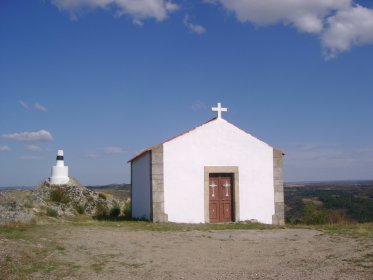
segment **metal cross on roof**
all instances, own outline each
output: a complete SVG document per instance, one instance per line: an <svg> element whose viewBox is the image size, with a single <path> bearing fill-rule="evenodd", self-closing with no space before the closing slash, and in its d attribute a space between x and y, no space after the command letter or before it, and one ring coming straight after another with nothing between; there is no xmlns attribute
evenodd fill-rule
<svg viewBox="0 0 373 280"><path fill-rule="evenodd" d="M223 112L227 112L228 110L227 108L223 108L221 107L221 103L219 103L221 102L217 103L217 107L212 107L212 111L217 112L218 112L218 114L217 118L220 119L221 119L221 113Z"/></svg>

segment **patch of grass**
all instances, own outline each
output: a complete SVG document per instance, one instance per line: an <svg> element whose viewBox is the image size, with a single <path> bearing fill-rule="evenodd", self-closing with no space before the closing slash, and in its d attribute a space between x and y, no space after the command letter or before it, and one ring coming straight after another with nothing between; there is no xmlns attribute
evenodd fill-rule
<svg viewBox="0 0 373 280"><path fill-rule="evenodd" d="M288 227L286 226L278 226L256 223L248 223L244 222L230 223L202 224L184 224L168 222L169 223L154 223L149 221L139 220L129 220L124 217L119 217L116 219L110 219L110 217L103 218L93 217L82 216L78 217L74 217L63 221L68 222L69 226L76 227L82 226L93 227L109 227L122 228L128 230L132 230L136 231L140 230L149 231L165 231L163 232L172 231L176 232L185 231L201 231L224 230L260 230L283 229ZM299 228L299 226L289 226L292 227ZM307 227L305 224L303 227Z"/></svg>
<svg viewBox="0 0 373 280"><path fill-rule="evenodd" d="M108 199L107 198L106 194L105 194L101 192L98 194L99 198L100 198L104 200Z"/></svg>
<svg viewBox="0 0 373 280"><path fill-rule="evenodd" d="M357 266L365 269L369 269L373 268L373 253L369 253L359 257L355 258L346 260L347 261L351 263L352 263Z"/></svg>
<svg viewBox="0 0 373 280"><path fill-rule="evenodd" d="M120 221L112 221L105 219L97 219L90 222L88 221L84 223L94 226L113 227L122 227L128 230L135 230L158 231L162 232L173 231L177 232L184 231L200 231L223 230L257 230L274 229L285 228L283 227L275 226L256 223L238 223L216 224L190 224L168 223L154 223L147 221L130 221L126 220Z"/></svg>
<svg viewBox="0 0 373 280"><path fill-rule="evenodd" d="M95 260L95 261L91 266L92 268L97 274L102 272L105 267L109 261L109 258L113 257L115 255L97 255L99 256L94 256Z"/></svg>
<svg viewBox="0 0 373 280"><path fill-rule="evenodd" d="M58 215L58 211L52 208L49 208L49 206L46 210L47 217L48 216L53 217L57 217Z"/></svg>
<svg viewBox="0 0 373 280"><path fill-rule="evenodd" d="M80 204L76 204L75 207L74 207L78 214L82 214L81 215L85 213L85 209L84 205Z"/></svg>
<svg viewBox="0 0 373 280"><path fill-rule="evenodd" d="M132 263L124 262L120 262L120 265L122 265L128 268L129 268L137 269L142 267L146 264L142 263Z"/></svg>
<svg viewBox="0 0 373 280"><path fill-rule="evenodd" d="M356 223L354 224L338 224L316 225L286 225L287 228L302 228L318 230L334 235L345 235L353 237L364 237L373 238L373 223Z"/></svg>
<svg viewBox="0 0 373 280"><path fill-rule="evenodd" d="M363 223L361 224L350 224L330 225L326 225L322 227L322 230L326 231L333 234L338 234L354 236L359 236L373 238L373 223Z"/></svg>
<svg viewBox="0 0 373 280"><path fill-rule="evenodd" d="M30 225L22 225L14 224L12 225L2 225L0 228L0 235L1 237L5 237L7 239L11 239L15 240L22 239L26 239L26 236L28 232L34 228L34 226Z"/></svg>
<svg viewBox="0 0 373 280"><path fill-rule="evenodd" d="M60 251L64 251L65 249L66 248L61 245L57 245L56 248L56 250Z"/></svg>
<svg viewBox="0 0 373 280"><path fill-rule="evenodd" d="M57 224L47 224L45 225L9 225L0 227L0 239L4 238L9 239L18 240L14 249L10 251L9 255L5 256L2 263L0 260L0 279L61 279L67 276L73 275L76 268L73 263L56 260L55 258L51 257L55 252L61 252L66 249L53 239L54 231L65 226Z"/></svg>
<svg viewBox="0 0 373 280"><path fill-rule="evenodd" d="M63 203L65 204L70 202L71 200L65 188L63 186L61 187L55 187L51 190L50 195L50 201L59 203Z"/></svg>
<svg viewBox="0 0 373 280"><path fill-rule="evenodd" d="M152 223L140 222L144 224L145 228L154 231L189 231L196 230L200 231L223 230L248 229L257 229L261 230L278 228L276 226L260 224L258 223L234 223L212 224L189 224L167 223Z"/></svg>
<svg viewBox="0 0 373 280"><path fill-rule="evenodd" d="M12 273L24 274L29 275L27 274L38 272L42 272L49 273L55 271L59 266L58 262L52 261L39 261L33 260L35 261L30 262L25 265L21 267L15 267L12 269Z"/></svg>
<svg viewBox="0 0 373 280"><path fill-rule="evenodd" d="M95 263L91 265L91 266L96 273L98 273L102 272L102 271L104 267L106 265L101 262L97 262L99 263Z"/></svg>

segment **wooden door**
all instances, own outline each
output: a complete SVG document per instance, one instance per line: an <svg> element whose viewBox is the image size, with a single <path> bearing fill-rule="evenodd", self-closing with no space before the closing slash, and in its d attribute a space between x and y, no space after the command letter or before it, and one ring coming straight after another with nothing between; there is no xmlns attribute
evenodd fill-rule
<svg viewBox="0 0 373 280"><path fill-rule="evenodd" d="M210 174L209 181L209 215L211 223L218 222L229 222L233 220L232 209L232 176L228 174Z"/></svg>

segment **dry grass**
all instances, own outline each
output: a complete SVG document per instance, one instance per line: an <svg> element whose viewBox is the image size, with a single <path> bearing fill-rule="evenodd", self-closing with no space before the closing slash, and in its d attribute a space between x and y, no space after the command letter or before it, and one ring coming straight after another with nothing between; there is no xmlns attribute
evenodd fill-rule
<svg viewBox="0 0 373 280"><path fill-rule="evenodd" d="M333 235L344 235L354 237L362 237L373 238L373 223L347 223L343 222L345 223L335 224L313 225L301 225L303 224L295 225L287 225L286 228L302 228L319 230Z"/></svg>
<svg viewBox="0 0 373 280"><path fill-rule="evenodd" d="M261 231L265 234L272 230L285 229L302 229L319 230L331 236L360 240L364 240L365 243L373 238L373 223L365 224L351 224L307 226L303 225L280 227L258 224L246 224L242 223L230 224L194 224L154 223L139 221L122 221L118 222L108 221L99 221L83 217L70 220L57 220L53 222L45 219L44 224L25 225L15 224L0 227L0 274L0 279L28 279L32 275L47 276L53 274L53 278L74 277L83 271L82 264L73 263L68 255L72 251L67 249L63 239L56 238L56 233L61 231L68 232L82 231L115 232L147 232L151 231L155 234L189 234L193 231L201 232L201 238L205 238L213 232L229 232L237 230ZM114 255L100 253L98 256L92 255L88 267L92 272L99 274L107 272L117 261ZM371 269L373 260L372 253L366 252L360 256L346 259L349 264L367 270ZM129 259L123 265L129 269L142 268L141 264ZM83 246L80 250L90 255Z"/></svg>

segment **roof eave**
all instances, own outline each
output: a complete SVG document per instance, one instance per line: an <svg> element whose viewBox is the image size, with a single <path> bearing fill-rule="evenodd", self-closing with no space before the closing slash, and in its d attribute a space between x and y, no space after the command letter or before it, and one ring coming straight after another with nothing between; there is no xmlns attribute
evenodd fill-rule
<svg viewBox="0 0 373 280"><path fill-rule="evenodd" d="M172 140L188 133L208 123L217 119L217 117L215 117L198 126L185 132L178 134L178 135L168 139L167 140L156 145L148 148L142 151L126 162L129 163L137 159L142 156L146 153L151 151L156 148L162 145L167 142L171 141Z"/></svg>

